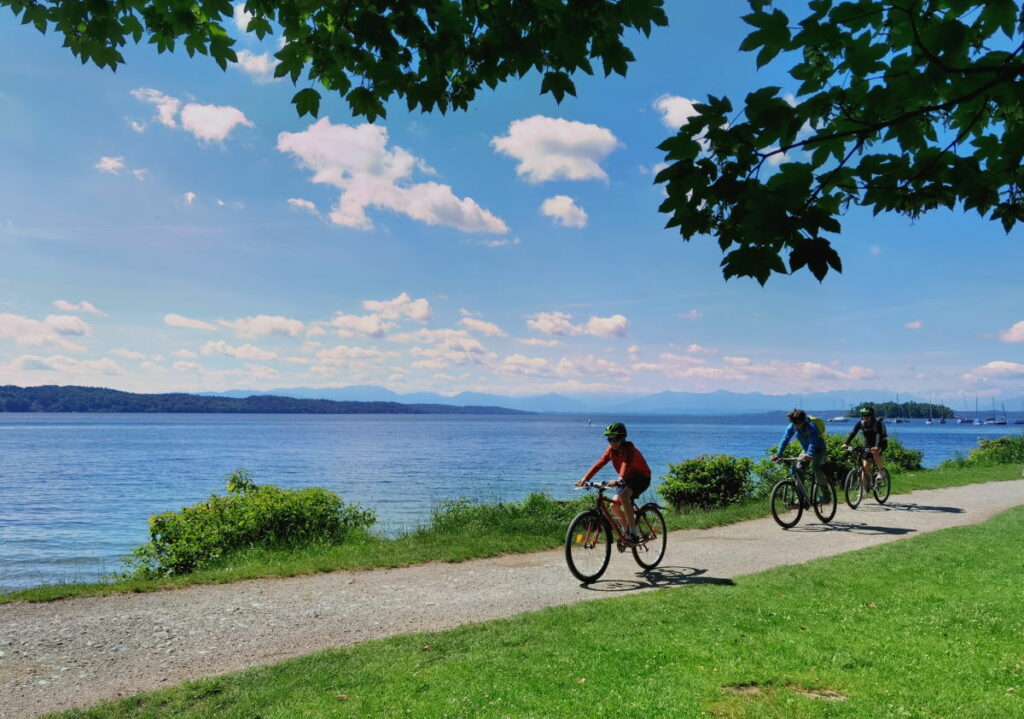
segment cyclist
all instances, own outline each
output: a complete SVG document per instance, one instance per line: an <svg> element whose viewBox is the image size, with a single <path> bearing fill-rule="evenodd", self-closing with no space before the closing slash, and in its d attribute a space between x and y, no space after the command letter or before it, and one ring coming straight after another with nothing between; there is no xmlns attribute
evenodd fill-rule
<svg viewBox="0 0 1024 719"><path fill-rule="evenodd" d="M644 457L632 442L626 441L627 429L622 422L614 422L606 427L604 433L610 446L584 476L576 482L576 486L581 486L587 482L610 461L620 478L608 484L619 488L617 494L612 500L612 508L626 532L626 541L635 544L639 542L635 522L633 507L633 500L649 487L651 480L651 471Z"/></svg>
<svg viewBox="0 0 1024 719"><path fill-rule="evenodd" d="M863 432L865 444L867 450L861 458L862 467L866 476L870 476L870 464L872 460L879 470L884 468L882 453L887 446L887 432L883 420L875 418L874 409L870 406L866 406L859 409L860 419L853 428L844 443L843 448L848 450L853 439L859 432Z"/></svg>
<svg viewBox="0 0 1024 719"><path fill-rule="evenodd" d="M786 415L790 422L781 440L776 454L772 456L772 461L778 461L791 440L795 435L803 450L799 460L804 461L810 460L814 478L814 482L822 488L821 501L826 502L830 501L830 488L821 467L826 455L825 442L814 422L810 421L805 412L799 409L795 409Z"/></svg>

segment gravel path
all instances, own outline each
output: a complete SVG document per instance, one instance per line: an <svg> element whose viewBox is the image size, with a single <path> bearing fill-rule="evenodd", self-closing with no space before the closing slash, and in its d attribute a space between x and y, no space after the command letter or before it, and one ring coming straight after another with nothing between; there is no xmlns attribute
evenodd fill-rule
<svg viewBox="0 0 1024 719"><path fill-rule="evenodd" d="M783 565L799 563L949 527L978 523L1005 509L1024 504L1024 479L896 495L883 507L868 499L856 513L842 504L831 526L819 525L811 513L794 530L782 531L769 517L711 529L672 532L662 567L644 576L628 554L614 554L603 580L584 588L567 571L561 549L450 564L435 563L399 569L333 573L282 579L265 579L152 593L0 605L0 718L30 717L116 698L193 679L276 662L307 653L391 635L448 628L544 608L658 588L717 582Z"/></svg>

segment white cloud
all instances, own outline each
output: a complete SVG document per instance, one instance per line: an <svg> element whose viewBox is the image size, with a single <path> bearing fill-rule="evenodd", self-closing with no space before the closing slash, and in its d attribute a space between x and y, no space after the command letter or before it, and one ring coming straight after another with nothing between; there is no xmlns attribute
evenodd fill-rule
<svg viewBox="0 0 1024 719"><path fill-rule="evenodd" d="M922 325L922 321L917 320L913 321L905 322L904 326L905 328L915 330L920 329Z"/></svg>
<svg viewBox="0 0 1024 719"><path fill-rule="evenodd" d="M610 130L594 125L537 115L526 119L513 121L509 126L507 136L492 138L491 143L496 150L518 160L517 174L524 176L528 182L536 183L559 179L578 180L607 179L607 175L599 164L621 144Z"/></svg>
<svg viewBox="0 0 1024 719"><path fill-rule="evenodd" d="M320 214L316 206L313 202L304 199L294 198L289 198L287 201L288 205L293 209L306 212L320 218Z"/></svg>
<svg viewBox="0 0 1024 719"><path fill-rule="evenodd" d="M254 15L246 11L244 3L238 3L233 6L233 18L235 25L240 32L247 32L248 25Z"/></svg>
<svg viewBox="0 0 1024 719"><path fill-rule="evenodd" d="M530 338L516 340L521 344L529 346L534 346L551 347L560 346L563 344L561 341L553 339Z"/></svg>
<svg viewBox="0 0 1024 719"><path fill-rule="evenodd" d="M703 317L702 313L696 309L692 309L684 313L677 315L679 317L684 319L695 320L699 319Z"/></svg>
<svg viewBox="0 0 1024 719"><path fill-rule="evenodd" d="M273 351L260 348L248 344L240 346L233 346L223 341L211 341L203 345L200 350L203 355L224 355L239 359L256 360L270 360L278 357L277 353Z"/></svg>
<svg viewBox="0 0 1024 719"><path fill-rule="evenodd" d="M969 372L964 374L963 378L969 382L1008 379L1024 379L1024 364L1005 361L993 361L975 368Z"/></svg>
<svg viewBox="0 0 1024 719"><path fill-rule="evenodd" d="M470 337L469 333L464 330L450 329L439 329L435 330L421 329L414 332L411 332L389 335L387 339L394 342L405 343L428 344L435 344L450 340L466 338Z"/></svg>
<svg viewBox="0 0 1024 719"><path fill-rule="evenodd" d="M565 336L573 333L574 327L571 321L572 315L568 313L560 312L541 312L533 315L528 318L527 323L528 327L544 334L559 336Z"/></svg>
<svg viewBox="0 0 1024 719"><path fill-rule="evenodd" d="M253 123L238 109L230 106L202 105L191 103L182 108L180 117L183 128L192 133L196 138L205 143L216 142L221 142L226 139L235 128L239 126L254 127Z"/></svg>
<svg viewBox="0 0 1024 719"><path fill-rule="evenodd" d="M103 172L114 174L116 174L125 167L124 158L120 156L116 157L102 156L101 159L93 166Z"/></svg>
<svg viewBox="0 0 1024 719"><path fill-rule="evenodd" d="M171 313L164 316L164 322L169 326L212 331L217 329L216 325L200 320L188 318L174 313Z"/></svg>
<svg viewBox="0 0 1024 719"><path fill-rule="evenodd" d="M628 320L625 316L618 314L608 317L590 317L586 323L579 325L572 323L572 314L561 312L542 312L528 317L527 324L530 328L548 335L561 336L583 334L607 338L623 337L627 334L628 326Z"/></svg>
<svg viewBox="0 0 1024 719"><path fill-rule="evenodd" d="M180 348L182 349L177 350L172 353L175 356L186 359L193 359L199 356L194 352L185 348Z"/></svg>
<svg viewBox="0 0 1024 719"><path fill-rule="evenodd" d="M388 320L396 320L404 317L420 323L425 323L431 319L432 314L429 301L423 298L412 300L408 294L404 292L390 300L382 301L367 300L362 303L364 308Z"/></svg>
<svg viewBox="0 0 1024 719"><path fill-rule="evenodd" d="M545 200L541 206L541 213L546 216L552 217L554 224L566 227L582 228L587 226L588 216L583 209L577 206L571 197L564 195L557 195Z"/></svg>
<svg viewBox="0 0 1024 719"><path fill-rule="evenodd" d="M496 248L508 246L513 246L521 244L521 240L518 236L508 239L483 240L470 243L491 248Z"/></svg>
<svg viewBox="0 0 1024 719"><path fill-rule="evenodd" d="M146 359L146 355L140 352L119 348L108 350L107 353L125 359L140 361Z"/></svg>
<svg viewBox="0 0 1024 719"><path fill-rule="evenodd" d="M542 358L532 358L516 353L506 357L495 367L495 371L504 374L514 374L528 376L553 376L553 368L549 360Z"/></svg>
<svg viewBox="0 0 1024 719"><path fill-rule="evenodd" d="M35 346L52 345L68 351L81 351L86 348L65 338L71 336L91 336L91 327L77 316L67 315L49 315L41 321L18 315L7 313L0 313L0 340L13 339L18 346Z"/></svg>
<svg viewBox="0 0 1024 719"><path fill-rule="evenodd" d="M1016 323L1006 330L1000 332L999 337L1001 341L1008 343L1019 343L1024 342L1024 320Z"/></svg>
<svg viewBox="0 0 1024 719"><path fill-rule="evenodd" d="M196 198L196 194L193 192L186 192L183 197L186 205L192 205Z"/></svg>
<svg viewBox="0 0 1024 719"><path fill-rule="evenodd" d="M694 106L696 102L684 97L665 94L656 99L652 106L662 115L662 123L673 130L677 130L688 122L690 118L698 114Z"/></svg>
<svg viewBox="0 0 1024 719"><path fill-rule="evenodd" d="M69 302L65 300L56 300L52 304L59 309L69 312L83 312L103 316L109 316L103 312L87 301L82 301L77 304Z"/></svg>
<svg viewBox="0 0 1024 719"><path fill-rule="evenodd" d="M484 346L476 339L462 337L447 339L432 347L413 347L411 351L412 356L425 358L412 364L412 368L437 370L456 365L486 365L496 360L496 355L486 350Z"/></svg>
<svg viewBox="0 0 1024 719"><path fill-rule="evenodd" d="M198 363L194 362L179 361L172 364L172 369L179 372L198 372L202 369Z"/></svg>
<svg viewBox="0 0 1024 719"><path fill-rule="evenodd" d="M258 315L230 321L224 320L218 320L218 324L225 327L231 328L237 337L246 338L256 338L271 335L279 335L293 337L298 337L303 334L305 327L301 321L278 316Z"/></svg>
<svg viewBox="0 0 1024 719"><path fill-rule="evenodd" d="M346 314L339 312L326 324L334 328L337 334L342 337L368 336L381 337L389 330L397 325L393 322L386 321L377 315L368 315L362 316Z"/></svg>
<svg viewBox="0 0 1024 719"><path fill-rule="evenodd" d="M433 182L411 183L414 170L431 171L425 163L400 147L388 148L388 130L378 125L363 124L358 126L334 125L325 116L301 133L282 132L278 137L277 150L295 155L303 166L315 172L311 182L333 185L343 191L329 216L333 223L354 229L369 230L374 225L366 213L368 207L387 209L426 224L452 227L468 233L506 234L509 229L503 221L481 207L471 198L458 198L449 186Z"/></svg>
<svg viewBox="0 0 1024 719"><path fill-rule="evenodd" d="M355 346L338 345L332 348L317 351L315 355L317 361L324 365L338 366L351 364L355 362L380 362L386 359L398 357L399 353L391 351L385 351L375 348L367 348Z"/></svg>
<svg viewBox="0 0 1024 719"><path fill-rule="evenodd" d="M877 255L881 254L882 250L879 245L872 245L869 249L870 254Z"/></svg>
<svg viewBox="0 0 1024 719"><path fill-rule="evenodd" d="M202 105L195 103L190 103L182 107L181 101L150 88L141 88L130 92L136 99L156 106L158 119L166 127L179 128L178 119L182 128L192 133L196 138L205 143L224 141L238 125L252 127L253 123L238 109L230 106Z"/></svg>
<svg viewBox="0 0 1024 719"><path fill-rule="evenodd" d="M507 333L494 323L489 322L470 317L464 317L459 321L459 325L470 331L475 332L487 337L506 337Z"/></svg>
<svg viewBox="0 0 1024 719"><path fill-rule="evenodd" d="M659 373L670 377L682 379L707 380L717 382L743 382L758 378L766 378L780 386L801 387L832 381L846 383L875 377L875 372L868 368L854 366L844 369L811 362L793 362L774 360L758 363L747 357L725 356L719 366L713 366L705 359L663 352L655 363L637 363L632 366L633 371Z"/></svg>
<svg viewBox="0 0 1024 719"><path fill-rule="evenodd" d="M176 117L181 104L178 99L168 96L154 89L148 88L139 88L141 89L132 90L130 94L138 100L155 105L157 109L157 116L160 123L168 127L174 128L177 127Z"/></svg>
<svg viewBox="0 0 1024 719"><path fill-rule="evenodd" d="M237 52L237 66L259 84L269 83L275 80L274 73L278 63L269 53L256 54L245 50L241 50Z"/></svg>
<svg viewBox="0 0 1024 719"><path fill-rule="evenodd" d="M713 354L716 352L715 350L706 348L698 344L694 344L687 345L686 351L690 353L699 354Z"/></svg>
<svg viewBox="0 0 1024 719"><path fill-rule="evenodd" d="M592 375L622 379L628 377L628 372L618 364L592 355L582 357L570 358L562 358L556 368L556 373L561 376Z"/></svg>

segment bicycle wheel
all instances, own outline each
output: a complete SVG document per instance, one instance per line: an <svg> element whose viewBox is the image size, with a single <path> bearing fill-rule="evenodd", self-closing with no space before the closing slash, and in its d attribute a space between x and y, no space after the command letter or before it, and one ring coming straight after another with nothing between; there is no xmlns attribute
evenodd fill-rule
<svg viewBox="0 0 1024 719"><path fill-rule="evenodd" d="M846 477L845 484L845 500L851 509L857 509L862 500L863 496L861 478L861 469L851 469Z"/></svg>
<svg viewBox="0 0 1024 719"><path fill-rule="evenodd" d="M632 547L632 553L637 564L646 570L654 569L662 560L665 554L667 539L666 525L662 514L656 504L650 503L640 508L637 512L636 519L637 532L643 543Z"/></svg>
<svg viewBox="0 0 1024 719"><path fill-rule="evenodd" d="M782 480L775 484L771 492L771 512L774 519L782 528L787 529L796 525L802 516L803 508L796 485L790 480Z"/></svg>
<svg viewBox="0 0 1024 719"><path fill-rule="evenodd" d="M565 556L570 571L576 578L585 583L596 581L604 572L609 562L611 547L611 530L603 516L595 510L589 510L580 513L570 522L565 539Z"/></svg>
<svg viewBox="0 0 1024 719"><path fill-rule="evenodd" d="M811 502L815 514L822 523L829 523L834 517L837 510L837 492L835 487L826 487L814 482L811 488ZM828 491L829 497L826 501L822 501L822 492Z"/></svg>
<svg viewBox="0 0 1024 719"><path fill-rule="evenodd" d="M888 471L884 467L876 470L874 477L875 485L872 490L876 501L880 504L885 504L889 497L891 489L891 483Z"/></svg>

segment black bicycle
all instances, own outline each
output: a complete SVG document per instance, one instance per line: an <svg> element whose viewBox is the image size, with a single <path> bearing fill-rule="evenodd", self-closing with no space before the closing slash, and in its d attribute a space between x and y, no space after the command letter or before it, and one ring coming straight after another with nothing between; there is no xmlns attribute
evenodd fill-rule
<svg viewBox="0 0 1024 719"><path fill-rule="evenodd" d="M778 462L790 465L789 477L776 483L771 492L771 513L776 522L784 529L789 529L799 522L805 509L812 508L815 514L822 523L828 523L833 519L837 510L837 492L826 484L821 484L812 476L810 480L810 491L808 491L805 475L808 466L798 457L782 457Z"/></svg>
<svg viewBox="0 0 1024 719"><path fill-rule="evenodd" d="M857 458L857 465L848 471L844 483L844 491L846 503L853 509L858 508L867 492L871 492L878 503L883 505L888 500L891 490L891 483L888 471L884 468L875 467L873 472L865 471L862 462L867 461L873 464L874 458L869 448L857 448L848 450Z"/></svg>

